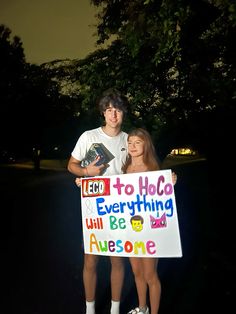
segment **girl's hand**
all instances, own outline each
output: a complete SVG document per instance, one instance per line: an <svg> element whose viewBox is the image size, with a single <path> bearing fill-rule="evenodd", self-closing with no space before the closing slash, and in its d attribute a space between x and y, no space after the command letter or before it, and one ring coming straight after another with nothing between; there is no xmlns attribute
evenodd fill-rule
<svg viewBox="0 0 236 314"><path fill-rule="evenodd" d="M175 185L177 181L177 174L174 172L172 172L172 181L173 185Z"/></svg>

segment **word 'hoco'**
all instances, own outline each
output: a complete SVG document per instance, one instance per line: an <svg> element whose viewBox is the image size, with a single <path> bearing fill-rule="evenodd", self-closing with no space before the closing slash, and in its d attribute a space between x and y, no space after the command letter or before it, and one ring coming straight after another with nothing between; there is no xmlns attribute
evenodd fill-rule
<svg viewBox="0 0 236 314"><path fill-rule="evenodd" d="M140 176L138 180L138 189L139 190L135 191L135 186L131 184L125 184L121 182L121 178L119 177L116 178L116 182L113 184L113 188L116 190L118 195L124 194L128 195L132 195L135 193L142 195L150 195L152 196L156 194L157 196L169 195L173 193L173 187L171 183L165 183L165 177L162 175L157 178L157 182L154 184L149 182L149 178L146 176L144 177ZM104 178L98 178L100 179L93 178L88 180L84 180L82 184L82 190L83 196L92 197L90 196L109 195L110 193L110 179Z"/></svg>

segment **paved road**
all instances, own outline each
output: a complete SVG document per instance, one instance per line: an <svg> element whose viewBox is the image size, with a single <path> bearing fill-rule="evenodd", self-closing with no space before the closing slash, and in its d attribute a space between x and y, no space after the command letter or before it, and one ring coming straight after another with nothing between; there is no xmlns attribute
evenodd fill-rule
<svg viewBox="0 0 236 314"><path fill-rule="evenodd" d="M82 280L81 276L82 272L83 256L81 245L81 220L79 206L80 201L79 192L74 183L73 177L63 169L59 171L42 170L37 173L31 169L6 167L0 167L1 194L3 219L3 234L7 244L6 249L2 253L4 278L3 287L10 299L2 313L7 314L73 314L84 313L84 301ZM230 255L219 248L219 235L212 215L211 192L209 188L207 165L205 160L189 164L179 165L172 168L178 173L178 182L176 186L176 198L183 252L183 258L161 259L158 266L162 284L162 296L160 314L173 314L222 313L228 313L232 302L233 284L231 278L233 268ZM109 282L109 264L107 258L101 257L98 272L97 314L109 314L110 289ZM121 314L125 314L131 308L136 305L136 295L129 263L125 258L126 275L122 298Z"/></svg>

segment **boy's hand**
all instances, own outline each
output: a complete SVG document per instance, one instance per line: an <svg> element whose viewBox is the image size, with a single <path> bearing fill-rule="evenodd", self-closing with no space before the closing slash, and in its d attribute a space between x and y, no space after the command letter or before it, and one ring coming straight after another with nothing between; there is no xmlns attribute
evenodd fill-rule
<svg viewBox="0 0 236 314"><path fill-rule="evenodd" d="M104 168L106 167L104 166L106 165L102 164L98 166L96 166L96 164L100 158L99 155L97 158L86 167L87 171L87 176L99 176Z"/></svg>

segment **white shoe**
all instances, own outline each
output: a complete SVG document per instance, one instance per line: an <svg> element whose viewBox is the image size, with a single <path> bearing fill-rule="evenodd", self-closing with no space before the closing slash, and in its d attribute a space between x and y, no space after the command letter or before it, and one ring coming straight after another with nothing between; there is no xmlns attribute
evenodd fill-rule
<svg viewBox="0 0 236 314"><path fill-rule="evenodd" d="M149 309L147 306L145 311L141 310L139 307L135 307L137 308L133 309L126 314L139 314L137 313L142 314L149 314Z"/></svg>

